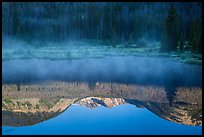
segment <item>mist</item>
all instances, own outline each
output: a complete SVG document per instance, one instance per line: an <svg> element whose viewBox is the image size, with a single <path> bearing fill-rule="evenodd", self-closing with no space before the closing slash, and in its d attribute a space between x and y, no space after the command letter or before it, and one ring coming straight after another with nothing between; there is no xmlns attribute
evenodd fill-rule
<svg viewBox="0 0 204 137"><path fill-rule="evenodd" d="M2 16L3 23L2 38L2 51L3 56L2 65L3 83L27 83L56 80L59 81L82 81L95 82L100 81L111 82L132 83L146 85L165 85L172 84L182 86L200 86L202 80L201 75L202 73L200 65L187 64L180 62L181 59L191 60L197 57L199 63L201 55L195 55L190 53L200 51L200 45L192 46L191 43L202 43L201 34L198 28L194 28L195 35L191 37L197 38L195 42L188 38L193 22L195 22L200 27L202 13L201 11L202 7L200 2L192 3L132 3L108 3L104 2L94 3L85 2L79 3L39 3L14 3L4 2L2 6L3 13ZM170 30L179 30L174 32L168 30L169 22L174 28ZM180 60L177 59L173 60L170 56L179 56ZM162 53L163 51L168 53Z"/></svg>
<svg viewBox="0 0 204 137"><path fill-rule="evenodd" d="M108 82L131 83L145 85L154 85L163 86L167 85L172 84L179 86L202 86L202 72L201 66L195 65L188 65L176 62L173 61L167 58L159 58L137 57L131 57L107 57L100 59L90 59L68 60L59 60L55 61L49 60L32 59L22 60L14 60L3 62L2 65L3 83L27 83L47 81L76 81L99 82Z"/></svg>
<svg viewBox="0 0 204 137"><path fill-rule="evenodd" d="M89 134L152 134L202 134L202 80L202 2L2 2L2 121L3 134L53 134L80 134L84 133ZM52 127L58 124L60 131ZM20 129L16 126L26 126ZM74 104L78 102L82 107ZM75 129L73 132L66 129ZM87 108L93 109L86 112ZM127 108L126 105L134 105ZM147 124L150 130L146 130ZM71 111L73 107L77 109ZM79 121L79 116L83 117ZM101 120L105 123L101 125ZM108 114L109 110L113 112ZM67 116L58 116L62 114ZM11 131L7 130L12 127Z"/></svg>

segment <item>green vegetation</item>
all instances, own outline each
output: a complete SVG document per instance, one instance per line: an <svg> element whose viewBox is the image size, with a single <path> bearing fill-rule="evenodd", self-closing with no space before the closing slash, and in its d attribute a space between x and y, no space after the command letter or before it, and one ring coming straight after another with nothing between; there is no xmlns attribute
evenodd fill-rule
<svg viewBox="0 0 204 137"><path fill-rule="evenodd" d="M40 106L37 104L36 105L36 109L39 109Z"/></svg>
<svg viewBox="0 0 204 137"><path fill-rule="evenodd" d="M53 106L48 100L44 99L40 99L39 103L48 107L48 108L52 108Z"/></svg>
<svg viewBox="0 0 204 137"><path fill-rule="evenodd" d="M14 104L10 99L6 98L4 101L8 104Z"/></svg>
<svg viewBox="0 0 204 137"><path fill-rule="evenodd" d="M181 61L185 63L202 64L202 54L190 52L191 51L172 51L168 53L164 52L160 52L160 44L158 43L152 44L152 46L137 47L134 45L129 45L131 46L127 47L124 45L116 45L115 47L105 46L103 45L93 46L92 43L88 43L84 42L84 46L72 46L68 47L64 46L60 46L60 42L59 44L55 43L56 44L54 47L53 43L47 44L47 47L41 47L29 49L29 48L16 52L17 51L13 49L5 48L2 52L2 61L10 60L15 59L34 59L32 58L39 59L60 60L71 60L75 59L92 58L101 58L111 56L127 56L148 57L168 57L172 58L177 61ZM142 39L140 45L148 45ZM17 88L13 86L14 90Z"/></svg>
<svg viewBox="0 0 204 137"><path fill-rule="evenodd" d="M197 18L192 17L190 18L190 22L188 26L188 32L184 32L184 26L182 21L181 16L178 15L176 10L173 5L172 5L168 12L168 15L166 19L164 27L164 31L163 36L161 42L161 51L164 52L178 51L182 52L184 51L188 51L201 54L202 52L202 20L200 20ZM186 35L189 35L185 38L183 37ZM191 62L195 62L193 61L188 61Z"/></svg>
<svg viewBox="0 0 204 137"><path fill-rule="evenodd" d="M40 41L40 43L36 43L35 47L40 47L46 45L48 40L50 42L68 41L77 40L75 41L86 40L106 41L106 46L115 47L119 44L127 45L127 47L137 43L141 46L147 46L139 40L143 38L150 40L161 41L161 51L165 52L188 49L194 52L201 52L202 38L202 3L198 2L189 3L169 2L162 3L160 2L151 3L139 2L135 3L121 2L111 2L93 3L89 2L85 3L39 3L14 3L4 2L2 5L2 29L3 27L2 33L5 37L10 36L27 42L33 44L33 40ZM190 43L187 45L183 44L186 40Z"/></svg>
<svg viewBox="0 0 204 137"><path fill-rule="evenodd" d="M166 19L164 31L164 33L161 46L161 51L175 51L177 49L178 43L178 42L182 42L180 41L181 31L182 33L181 24L181 20L178 15L177 16L176 10L172 5L168 13L168 15Z"/></svg>
<svg viewBox="0 0 204 137"><path fill-rule="evenodd" d="M202 21L197 20L199 19L191 18L191 20L189 30L189 49L194 52L201 53L202 53Z"/></svg>
<svg viewBox="0 0 204 137"><path fill-rule="evenodd" d="M23 104L21 102L17 101L18 108L19 107Z"/></svg>

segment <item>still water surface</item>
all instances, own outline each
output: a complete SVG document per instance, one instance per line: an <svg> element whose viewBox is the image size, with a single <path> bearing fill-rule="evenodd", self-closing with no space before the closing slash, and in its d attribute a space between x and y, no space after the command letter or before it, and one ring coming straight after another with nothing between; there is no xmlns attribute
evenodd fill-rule
<svg viewBox="0 0 204 137"><path fill-rule="evenodd" d="M165 120L159 117L146 109L142 108L138 108L132 105L128 104L123 104L125 105L118 106L111 108L106 108L102 106L96 108L92 110L87 108L83 106L78 106L74 105L68 108L65 112L58 116L54 118L35 125L29 126L15 127L11 127L3 126L3 134L31 134L29 135L36 134L168 134L172 134L187 135L191 134L193 135L202 133L202 126L190 126L178 124L170 121Z"/></svg>
<svg viewBox="0 0 204 137"><path fill-rule="evenodd" d="M2 128L3 134L9 134L13 135L20 134L111 134L168 134L196 135L202 134L202 66L179 63L167 58L117 57L109 57L111 58L55 61L47 60L12 60L3 62L2 73L3 77L2 88Z"/></svg>

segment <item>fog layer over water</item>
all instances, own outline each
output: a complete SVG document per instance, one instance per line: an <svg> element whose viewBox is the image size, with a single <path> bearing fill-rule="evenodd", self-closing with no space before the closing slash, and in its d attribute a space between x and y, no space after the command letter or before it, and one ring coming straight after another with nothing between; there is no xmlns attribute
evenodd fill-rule
<svg viewBox="0 0 204 137"><path fill-rule="evenodd" d="M159 85L161 86L174 84L174 86L202 86L202 67L197 65L192 65L176 62L168 58L157 58L139 57L135 57L131 56L129 57L109 57L97 59L93 59L69 60L43 60L38 59L18 60L14 60L6 61L2 62L3 83L24 83L37 82L51 80L77 81L98 82L96 81L108 82L131 83L146 85Z"/></svg>

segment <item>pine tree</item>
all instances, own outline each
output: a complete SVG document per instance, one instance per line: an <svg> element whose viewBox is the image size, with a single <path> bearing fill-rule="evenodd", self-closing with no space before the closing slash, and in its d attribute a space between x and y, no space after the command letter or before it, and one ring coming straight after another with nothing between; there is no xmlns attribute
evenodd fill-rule
<svg viewBox="0 0 204 137"><path fill-rule="evenodd" d="M173 51L177 49L178 44L181 32L181 20L178 15L177 16L176 10L172 5L168 13L168 14L164 27L164 32L161 44L162 44L161 47L161 51Z"/></svg>
<svg viewBox="0 0 204 137"><path fill-rule="evenodd" d="M13 2L13 34L14 36L17 35L17 31L19 26L18 25L19 21L18 20L18 9L17 5L18 7L17 3Z"/></svg>
<svg viewBox="0 0 204 137"><path fill-rule="evenodd" d="M201 24L198 20L194 19L191 18L189 29L189 47L192 52L201 52L202 44L202 22Z"/></svg>
<svg viewBox="0 0 204 137"><path fill-rule="evenodd" d="M180 38L179 50L182 51L183 51L184 45L184 35L182 31Z"/></svg>
<svg viewBox="0 0 204 137"><path fill-rule="evenodd" d="M202 53L202 31L201 33L199 43L199 51L198 49L199 53Z"/></svg>

